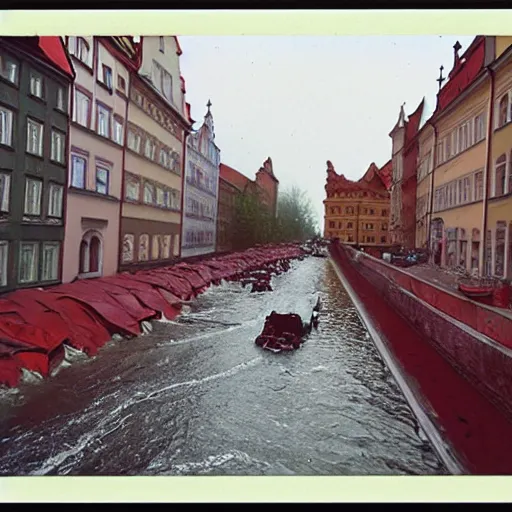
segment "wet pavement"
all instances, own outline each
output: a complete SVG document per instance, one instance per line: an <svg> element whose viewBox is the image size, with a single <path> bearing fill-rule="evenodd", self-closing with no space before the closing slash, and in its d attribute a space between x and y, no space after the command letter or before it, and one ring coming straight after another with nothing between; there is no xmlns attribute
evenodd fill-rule
<svg viewBox="0 0 512 512"><path fill-rule="evenodd" d="M0 390L0 475L358 475L447 474L424 435L360 321L355 309L327 259L309 258L301 262L293 262L291 271L273 278L273 292L253 293L235 282L211 288L192 303L189 310L172 322L155 322L152 332L135 339L109 342L92 360L77 352L70 355L74 362L46 381L23 384L18 390ZM276 354L264 351L254 344L266 317L273 309L280 313L296 312L308 318L319 295L322 302L319 325L297 352Z"/></svg>

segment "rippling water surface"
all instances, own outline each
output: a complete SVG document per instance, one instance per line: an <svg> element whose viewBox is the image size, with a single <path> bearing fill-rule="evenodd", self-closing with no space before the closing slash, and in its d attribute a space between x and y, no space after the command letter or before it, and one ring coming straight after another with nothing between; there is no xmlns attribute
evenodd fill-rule
<svg viewBox="0 0 512 512"><path fill-rule="evenodd" d="M419 429L411 412L360 322L352 304L327 260L311 258L292 264L292 270L273 279L274 293L252 294L235 282L210 289L191 305L190 310L172 322L155 322L153 332L137 339L112 341L93 359L75 354L73 364L44 382L24 383L19 390L0 391L0 475L205 475L306 475L445 474L445 470ZM319 294L323 305L319 325L299 351L279 355L262 350L253 343L271 309L281 313L298 312L308 317Z"/></svg>

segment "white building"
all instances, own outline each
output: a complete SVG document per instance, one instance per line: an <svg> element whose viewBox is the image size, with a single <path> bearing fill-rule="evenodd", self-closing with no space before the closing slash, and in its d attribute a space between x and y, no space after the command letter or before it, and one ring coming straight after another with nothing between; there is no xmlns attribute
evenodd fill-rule
<svg viewBox="0 0 512 512"><path fill-rule="evenodd" d="M181 256L186 258L216 252L216 230L220 152L214 141L215 137L212 114L210 110L211 102L207 103L207 111L202 126L188 137L186 156L186 178L184 184L184 195L182 229L182 238Z"/></svg>

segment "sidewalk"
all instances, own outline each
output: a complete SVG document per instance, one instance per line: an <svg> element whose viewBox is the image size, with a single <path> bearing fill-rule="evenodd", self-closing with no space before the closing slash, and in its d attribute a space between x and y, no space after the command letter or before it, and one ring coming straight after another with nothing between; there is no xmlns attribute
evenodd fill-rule
<svg viewBox="0 0 512 512"><path fill-rule="evenodd" d="M473 301L458 290L458 280L461 276L458 272L444 268L436 267L427 263L424 263L405 268L401 267L395 267L405 272L427 282L435 285L456 295L467 300ZM493 311L506 317L512 319L512 310L510 305L508 309L494 307L477 302L478 304L490 309Z"/></svg>

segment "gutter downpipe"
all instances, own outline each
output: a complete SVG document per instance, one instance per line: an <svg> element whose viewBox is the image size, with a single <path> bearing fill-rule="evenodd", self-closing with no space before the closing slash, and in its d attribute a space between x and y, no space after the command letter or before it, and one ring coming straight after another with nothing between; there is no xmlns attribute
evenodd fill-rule
<svg viewBox="0 0 512 512"><path fill-rule="evenodd" d="M426 122L433 128L434 132L432 160L433 162L432 170L430 174L430 195L429 200L428 223L428 233L427 246L429 250L429 258L433 263L432 240L432 222L433 212L434 196L435 170L437 166L437 145L438 133L436 125L430 120Z"/></svg>
<svg viewBox="0 0 512 512"><path fill-rule="evenodd" d="M488 112L486 150L486 161L484 171L483 189L482 220L482 228L481 243L479 253L479 275L483 277L486 269L486 259L487 229L488 207L489 194L490 174L490 169L492 166L491 158L492 146L492 138L494 119L494 109L495 77L495 73L489 66L487 69L490 79L490 88Z"/></svg>
<svg viewBox="0 0 512 512"><path fill-rule="evenodd" d="M183 131L183 137L182 160L182 182L180 214L180 228L179 253L177 257L182 260L182 253L184 230L184 213L183 209L186 190L186 168L188 157L188 145L187 141L190 133L186 127Z"/></svg>

